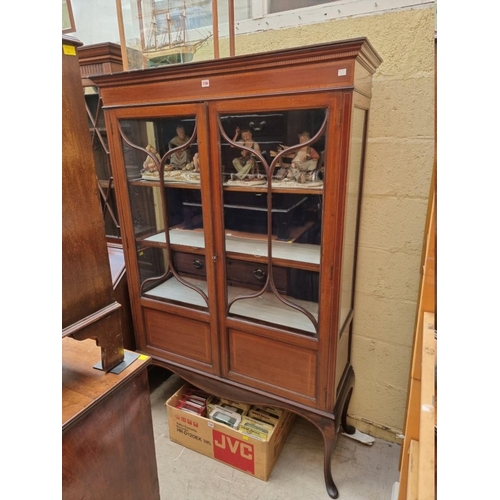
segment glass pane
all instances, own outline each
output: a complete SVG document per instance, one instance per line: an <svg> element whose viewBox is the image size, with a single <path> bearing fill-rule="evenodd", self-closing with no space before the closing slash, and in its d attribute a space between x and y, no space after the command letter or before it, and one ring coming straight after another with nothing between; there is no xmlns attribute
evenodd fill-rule
<svg viewBox="0 0 500 500"><path fill-rule="evenodd" d="M131 215L136 241L136 247L142 294L162 300L187 304L198 307L207 308L207 296L202 202L196 131L196 120L194 116L178 116L162 118L120 121L124 162L128 181Z"/></svg>
<svg viewBox="0 0 500 500"><path fill-rule="evenodd" d="M192 61L197 51L207 43L213 35L212 0L198 0L194 1L174 0L120 0L123 18L124 40L127 46L127 61L129 70L189 62Z"/></svg>
<svg viewBox="0 0 500 500"><path fill-rule="evenodd" d="M219 116L221 171L224 188L224 212L226 259L226 277L230 316L237 316L313 336L317 335L323 174L324 168L322 160L325 148L326 113L324 109L301 109L226 115Z"/></svg>
<svg viewBox="0 0 500 500"><path fill-rule="evenodd" d="M269 13L275 13L298 9L332 2L332 0L269 0Z"/></svg>
<svg viewBox="0 0 500 500"><path fill-rule="evenodd" d="M359 200L360 180L364 148L364 136L366 115L366 111L359 108L354 108L352 122L350 143L348 175L344 224L344 235L342 265L341 290L339 324L340 331L352 308L353 296L356 235Z"/></svg>
<svg viewBox="0 0 500 500"><path fill-rule="evenodd" d="M121 238L120 225L118 219L118 213L112 175L109 151L107 132L105 127L104 114L102 110L102 102L99 94L94 87L86 87L84 91L88 125L92 144L96 176L97 176L102 211L105 224L105 233L108 238Z"/></svg>

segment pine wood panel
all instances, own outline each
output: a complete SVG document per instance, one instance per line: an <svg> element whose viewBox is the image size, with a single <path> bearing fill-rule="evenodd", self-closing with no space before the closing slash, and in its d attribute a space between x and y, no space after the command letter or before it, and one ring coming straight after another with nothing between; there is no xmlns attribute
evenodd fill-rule
<svg viewBox="0 0 500 500"><path fill-rule="evenodd" d="M435 376L436 362L436 346L434 314L430 313L424 313L424 324L422 356L422 372L420 402L419 457L418 486L418 500L434 500L436 495L435 486L436 463L435 458L435 442L436 406Z"/></svg>
<svg viewBox="0 0 500 500"><path fill-rule="evenodd" d="M419 441L411 440L409 447L409 456L408 483L406 491L406 500L418 500L419 465Z"/></svg>

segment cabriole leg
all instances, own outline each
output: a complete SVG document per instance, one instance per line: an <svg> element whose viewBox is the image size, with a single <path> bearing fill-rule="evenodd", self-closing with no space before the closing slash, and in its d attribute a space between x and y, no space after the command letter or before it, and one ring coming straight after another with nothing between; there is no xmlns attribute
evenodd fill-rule
<svg viewBox="0 0 500 500"><path fill-rule="evenodd" d="M349 404L353 389L351 388L348 393L346 400L344 404L341 416L341 425L345 433L351 435L355 433L356 429L355 427L347 423L347 413Z"/></svg>
<svg viewBox="0 0 500 500"><path fill-rule="evenodd" d="M326 488L329 496L334 499L338 498L339 494L338 490L333 480L331 468L331 462L332 454L336 440L336 430L334 420L324 424L320 429L324 442L324 475Z"/></svg>

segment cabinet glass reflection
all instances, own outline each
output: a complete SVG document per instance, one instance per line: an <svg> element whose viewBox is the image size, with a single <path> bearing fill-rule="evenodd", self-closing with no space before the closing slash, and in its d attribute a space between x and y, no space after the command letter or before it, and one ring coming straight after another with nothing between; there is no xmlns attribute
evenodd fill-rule
<svg viewBox="0 0 500 500"><path fill-rule="evenodd" d="M183 303L202 308L208 308L208 292L206 284L202 199L200 186L201 178L195 116L177 116L163 118L120 121L120 133L122 140L122 152L128 179L128 193L134 230L141 292L144 296L175 303Z"/></svg>
<svg viewBox="0 0 500 500"><path fill-rule="evenodd" d="M223 197L226 261L227 306L229 316L243 317L264 324L285 327L290 331L314 336L318 335L318 318L320 251L322 215L323 181L325 174L324 156L326 147L325 132L328 122L326 109L299 109L247 113L221 114L218 118L222 184L224 188Z"/></svg>

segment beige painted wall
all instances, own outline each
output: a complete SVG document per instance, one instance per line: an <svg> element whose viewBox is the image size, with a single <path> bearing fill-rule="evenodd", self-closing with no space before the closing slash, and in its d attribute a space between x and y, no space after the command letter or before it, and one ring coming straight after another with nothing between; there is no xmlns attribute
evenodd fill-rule
<svg viewBox="0 0 500 500"><path fill-rule="evenodd" d="M351 421L363 432L394 441L403 428L414 325L420 276L420 263L434 148L434 12L433 7L330 21L315 25L236 36L236 55L366 36L384 60L374 76L362 205L352 357L356 378L355 387L349 410ZM196 54L196 60L213 58L213 46L209 44ZM220 56L229 56L228 39L220 39Z"/></svg>

